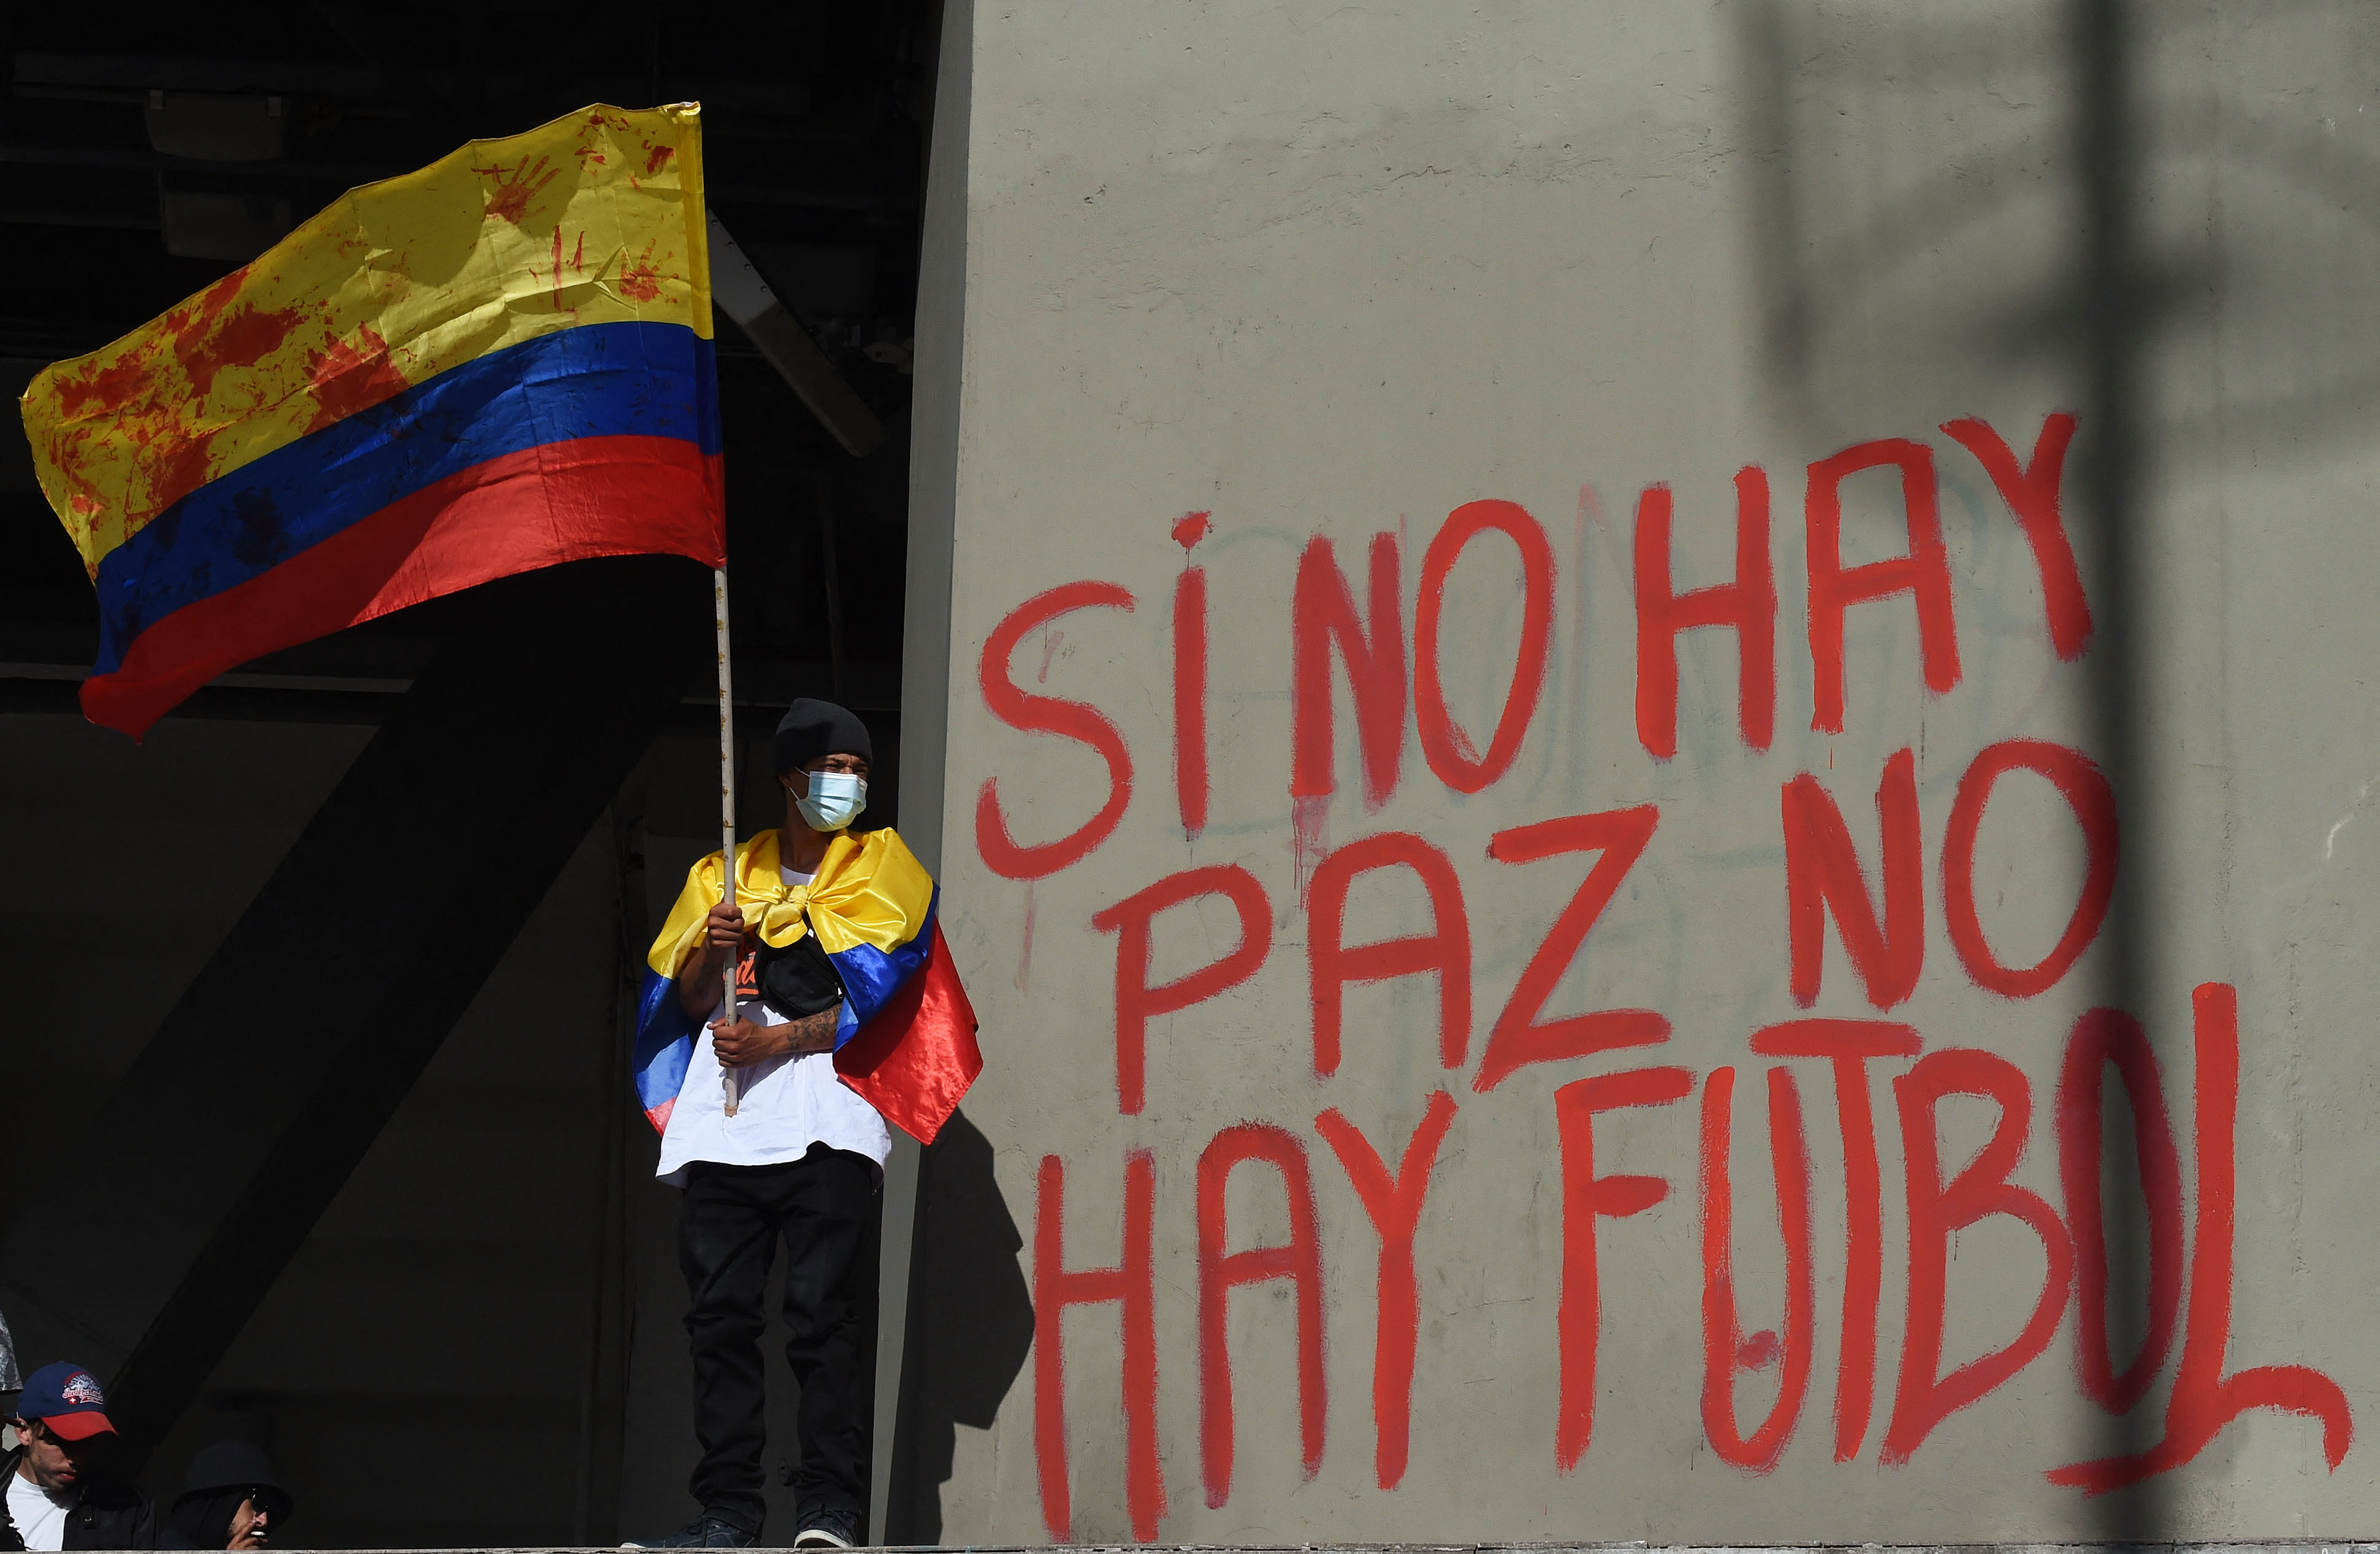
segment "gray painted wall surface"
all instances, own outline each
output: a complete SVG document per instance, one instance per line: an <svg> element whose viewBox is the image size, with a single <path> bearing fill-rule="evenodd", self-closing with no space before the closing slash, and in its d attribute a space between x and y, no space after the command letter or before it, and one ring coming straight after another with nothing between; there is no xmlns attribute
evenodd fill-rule
<svg viewBox="0 0 2380 1554"><path fill-rule="evenodd" d="M1118 1304L1038 1305L1036 1353L940 1340L939 1378L990 1368L994 1413L926 1420L953 1443L914 1494L943 1542L1442 1538L1894 1541L2337 1536L2374 1525L2371 1168L2371 935L2380 845L2373 419L2380 290L2368 76L2380 15L2355 6L1375 6L1199 0L1169 6L972 6L964 237L935 250L965 281L957 408L943 918L981 1015L990 1066L966 1105L1015 1229L1011 1281L1036 1277L1042 1186L1062 1170L1064 1266L1119 1265L1131 1152L1148 1155L1155 1453L1135 1453ZM1554 563L1542 690L1510 768L1476 793L1449 783L1466 752L1405 707L1394 792L1366 807L1347 680L1333 656L1336 795L1293 813L1293 579L1310 540L1329 538L1362 611L1372 537L1394 536L1401 639L1414 650L1427 551L1458 507L1489 498L1525 508ZM1942 865L1957 795L1979 755L2015 738L2064 746L2105 771L2121 825L2113 907L2070 970L2025 997L1986 991ZM2118 1417L2084 1394L2078 1336L2101 1315L2046 1277L2096 1163L2061 1182L2056 1107L2071 1030L2102 1005L2143 1022L2178 1150L2182 1241L2159 1246L2180 1284L2150 1279L2131 1112L2106 1103L2114 1365L2136 1354L2156 1291L2182 1301L2145 1394ZM1910 594L1849 609L1842 728L1815 728L1808 467L1879 438L1925 450L1939 504L1960 673L1925 685ZM1333 849L1390 832L1442 852L1467 904L1472 1010L1458 1062L1442 1063L1436 976L1352 983L1337 1072L1316 1072L1309 881ZM1641 744L1633 545L1641 491L1671 488L1679 588L1726 582L1736 562L1733 478L1767 471L1777 589L1774 741L1753 749L1738 732L1735 636L1682 637L1676 757ZM1803 773L1831 797L1876 888L1880 777L1909 750L1924 955L1912 996L1871 1002L1831 913L1815 1002L1792 996L1782 792ZM1656 1011L1667 1041L1536 1063L1475 1089L1506 1002L1591 859L1496 862L1490 838L1539 821L1653 805L1659 820L1544 1012ZM1148 1025L1146 1107L1126 1115L1118 1087L1118 935L1093 918L1180 870L1243 867L1270 904L1270 951L1247 980ZM1246 1122L1310 1177L1318 1243L1323 1431L1302 1463L1296 1288L1281 1279L1241 1286L1201 1331L1200 1160ZM1868 1065L1883 1192L1876 1359L1867 1426L1839 1463L1848 1159L1828 1064L1753 1055L1754 1030L1804 1015L1905 1021L1929 1055ZM1879 1460L1932 1378L1902 1375L1912 1263L1907 1119L1938 1114L1944 1178L2004 1126L2014 1185L1949 1238L1941 1373L2017 1342L2046 1284L2055 1318L2003 1381ZM1409 1464L1383 1464L1376 1407L1379 1239L1318 1117L1334 1110L1394 1167L1438 1090L1456 1106L1419 1213ZM1973 929L2011 967L2050 955L2084 884L2084 834L2051 783L2021 770L1993 789L1973 852ZM1661 1064L1686 1070L1684 1097L1596 1119L1594 1172L1661 1178L1664 1202L1591 1224L1603 1287L1589 1443L1560 1465L1565 1280L1577 1316L1585 1188L1564 1182L1559 1087ZM980 804L1024 845L1056 842L1102 808L1111 774L1090 746L997 715L978 684L986 641L1032 597L1076 581L1129 592L1027 629L992 675L1098 710L1129 751L1130 804L1088 856L1029 882L986 861ZM1706 1428L1703 1115L1718 1070L1732 1069L1733 1264L1744 1339L1715 1347L1747 1434L1804 1358L1810 1379L1768 1472L1723 1461ZM1525 634L1519 552L1491 533L1445 578L1438 671L1451 717L1485 751ZM2028 462L2048 416L2078 417L2059 495L2095 630L2078 658L2054 649L2036 557L1986 466L1942 427L1978 417ZM2197 1113L2192 988L2238 989L2236 1268L2222 1280ZM1211 815L1192 837L1176 804L1173 593L1187 564L1209 587ZM1771 1061L1797 1086L1810 1159L1814 1336L1797 1355L1768 1148ZM1218 1255L1284 1243L1294 1229L1283 1170L1258 1160L1208 1193ZM1206 895L1155 920L1151 986L1228 957L1241 932L1231 904ZM1843 483L1842 565L1908 552L1908 511L1888 471ZM1343 925L1350 946L1432 930L1411 869L1358 878ZM2193 1432L2217 1378L2265 1366L2333 1417L2335 1469L2317 1418L2260 1406ZM2095 1499L2045 1475L2164 1441L2190 1460ZM1944 1050L2022 1102L1918 1095ZM1050 1343L1062 1334L1065 1434L1036 1434ZM1236 1453L1226 1487L1213 1427L1228 1374ZM1202 510L1214 528L1185 559L1171 527ZM1572 1418L1585 1327L1570 1325Z"/></svg>

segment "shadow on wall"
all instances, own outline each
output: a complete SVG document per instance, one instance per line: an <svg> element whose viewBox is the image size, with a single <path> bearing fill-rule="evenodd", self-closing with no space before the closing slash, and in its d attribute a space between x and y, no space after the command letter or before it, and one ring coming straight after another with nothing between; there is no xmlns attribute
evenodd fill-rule
<svg viewBox="0 0 2380 1554"><path fill-rule="evenodd" d="M1981 400L2051 383L2121 394L2143 443L2188 476L2280 442L2295 457L2369 444L2380 374L2380 126L2357 113L2380 16L2354 0L2145 6L2135 0L2071 0L2014 13L1782 0L1731 6L1766 369L1775 410L1815 443L1888 435L1917 413L1987 414Z"/></svg>
<svg viewBox="0 0 2380 1554"><path fill-rule="evenodd" d="M2158 534L2198 516L2190 488L2233 469L2312 462L2369 445L2380 416L2380 123L2357 115L2380 12L2350 0L2149 6L2135 0L2072 0L2021 13L1940 10L1829 0L1754 0L1733 11L1767 386L1777 419L1812 446L1911 434L1947 416L2077 412L2070 506L2097 626L2083 670L2095 752L2120 796L2143 794L2150 621L2165 577ZM2094 1002L2142 1014L2147 1002L2155 858L2128 849ZM2136 1199L2108 1204L2109 1307L2134 1347L2147 1295L2146 1228ZM2153 1540L2173 1536L2170 1480L2155 1478L2089 1503L2104 1539ZM2139 1451L2159 1430L2147 1403L2100 1423L2102 1454Z"/></svg>
<svg viewBox="0 0 2380 1554"><path fill-rule="evenodd" d="M1022 1235L995 1180L993 1147L961 1111L921 1156L915 1257L911 1272L910 1323L903 1367L907 1374L885 1540L895 1545L936 1545L941 1541L941 1486L952 1476L958 1425L987 1430L1023 1367L1033 1338L1034 1315L1021 1262Z"/></svg>

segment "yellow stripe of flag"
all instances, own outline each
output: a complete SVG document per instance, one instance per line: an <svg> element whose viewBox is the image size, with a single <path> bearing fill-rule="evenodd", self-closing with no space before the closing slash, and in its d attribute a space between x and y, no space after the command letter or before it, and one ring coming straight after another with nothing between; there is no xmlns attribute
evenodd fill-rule
<svg viewBox="0 0 2380 1554"><path fill-rule="evenodd" d="M637 111L595 105L513 138L474 141L425 169L350 190L253 262L104 349L46 369L26 391L21 405L42 485L95 577L101 560L178 499L209 481L451 368L540 335L583 325L636 321L687 324L702 339L712 335L698 103Z"/></svg>

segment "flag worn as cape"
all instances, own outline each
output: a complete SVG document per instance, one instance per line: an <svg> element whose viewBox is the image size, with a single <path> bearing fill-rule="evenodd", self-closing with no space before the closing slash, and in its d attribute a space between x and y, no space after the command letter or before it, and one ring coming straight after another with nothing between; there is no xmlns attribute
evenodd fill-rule
<svg viewBox="0 0 2380 1554"><path fill-rule="evenodd" d="M20 405L42 490L80 552L99 596L102 646L81 702L89 718L136 735L193 690L238 663L446 592L579 557L643 552L681 553L715 567L723 560L723 505L698 105L641 111L594 106L511 139L473 142L424 170L351 190L251 263L103 350L45 369Z"/></svg>
<svg viewBox="0 0 2380 1554"><path fill-rule="evenodd" d="M736 848L736 897L748 929L781 949L813 929L844 988L833 1060L840 1079L901 1129L929 1145L983 1067L974 1015L938 927L939 887L894 832L835 834L808 886L787 886L781 876L778 832L761 832ZM709 911L722 897L721 854L713 853L694 866L649 955L631 1062L638 1099L657 1132L664 1129L684 1081L702 1023L686 1014L676 994L676 977L701 941Z"/></svg>

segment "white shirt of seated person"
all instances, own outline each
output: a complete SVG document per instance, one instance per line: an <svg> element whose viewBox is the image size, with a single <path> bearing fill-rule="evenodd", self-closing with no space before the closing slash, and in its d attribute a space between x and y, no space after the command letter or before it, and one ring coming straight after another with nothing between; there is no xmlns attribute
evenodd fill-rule
<svg viewBox="0 0 2380 1554"><path fill-rule="evenodd" d="M8 1515L27 1550L62 1550L67 1517L75 1498L71 1489L52 1493L26 1475L20 1465L8 1475L6 1504Z"/></svg>

